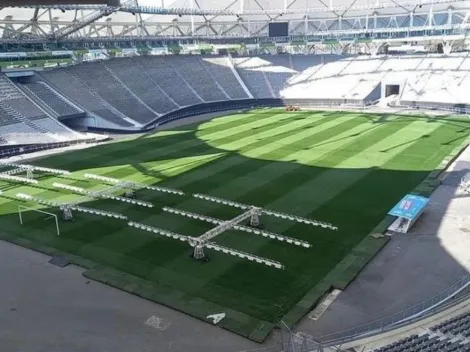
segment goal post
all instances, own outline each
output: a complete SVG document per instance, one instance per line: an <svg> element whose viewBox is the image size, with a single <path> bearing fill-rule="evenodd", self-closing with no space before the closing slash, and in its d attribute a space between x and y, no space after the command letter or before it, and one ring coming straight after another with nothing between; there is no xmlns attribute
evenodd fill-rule
<svg viewBox="0 0 470 352"><path fill-rule="evenodd" d="M59 223L57 215L49 212L24 206L20 205L18 205L18 212L20 224L23 225L24 221L23 220L23 212L28 211L32 211L40 213L47 215L49 215L50 216L44 220L47 220L51 218L54 218L56 226L56 228L57 236L61 236L60 235Z"/></svg>

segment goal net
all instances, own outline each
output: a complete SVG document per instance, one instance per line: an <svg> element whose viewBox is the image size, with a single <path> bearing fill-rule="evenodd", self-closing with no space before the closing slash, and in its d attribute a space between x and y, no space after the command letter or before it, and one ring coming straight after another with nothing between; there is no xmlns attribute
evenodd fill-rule
<svg viewBox="0 0 470 352"><path fill-rule="evenodd" d="M44 219L45 221L50 220L54 221L57 236L60 236L60 232L59 223L57 215L49 212L20 205L18 205L18 212L20 224L23 225L26 220L25 215L25 213L30 212L35 212L41 214L45 216Z"/></svg>

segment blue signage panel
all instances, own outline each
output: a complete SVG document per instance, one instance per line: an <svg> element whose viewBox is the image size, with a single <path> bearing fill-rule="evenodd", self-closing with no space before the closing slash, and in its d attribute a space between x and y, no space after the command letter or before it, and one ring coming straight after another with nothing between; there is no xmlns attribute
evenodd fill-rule
<svg viewBox="0 0 470 352"><path fill-rule="evenodd" d="M429 200L428 198L423 197L415 195L408 194L401 199L388 214L394 216L398 217L402 217L411 220L415 220L421 213L426 206Z"/></svg>

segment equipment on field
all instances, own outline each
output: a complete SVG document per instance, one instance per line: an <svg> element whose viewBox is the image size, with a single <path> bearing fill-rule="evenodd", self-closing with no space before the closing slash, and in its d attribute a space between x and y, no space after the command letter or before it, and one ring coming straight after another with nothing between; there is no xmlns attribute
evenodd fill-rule
<svg viewBox="0 0 470 352"><path fill-rule="evenodd" d="M24 221L23 216L23 212L26 211L31 211L50 216L44 220L47 220L53 218L56 226L56 232L57 236L60 236L60 231L58 219L57 215L54 214L49 212L20 205L18 205L18 212L20 224L23 225Z"/></svg>
<svg viewBox="0 0 470 352"><path fill-rule="evenodd" d="M281 235L267 231L253 228L249 226L239 225L234 225L233 229L250 233L264 237L288 243L306 248L310 248L311 244L305 241ZM168 207L164 207L163 210L167 212L179 215L188 217L218 225L222 224L225 221L214 218L190 212L178 209Z"/></svg>
<svg viewBox="0 0 470 352"><path fill-rule="evenodd" d="M26 173L26 178L32 180L30 179L34 179L34 172L40 172L49 174L60 175L67 175L71 173L66 170L56 169L52 168L48 168L27 164L10 163L6 162L0 162L0 166L12 167L13 169L6 171L1 173L1 175L15 175L24 172ZM24 181L18 181L21 182L26 182Z"/></svg>
<svg viewBox="0 0 470 352"><path fill-rule="evenodd" d="M197 260L207 260L203 249L207 248L227 254L277 268L281 269L285 267L279 262L257 256L219 245L213 242L212 239L226 231L232 229L246 232L298 246L306 248L310 248L311 244L305 241L289 237L266 231L261 229L260 218L261 215L268 215L330 229L337 230L337 227L327 223L308 219L288 214L267 210L261 208L219 198L200 194L194 194L194 197L201 199L242 209L243 213L230 220L225 221L183 210L167 207L162 208L166 212L208 222L217 226L198 237L186 236L138 223L130 222L129 225L150 232L187 242L193 247L192 257ZM244 220L249 220L249 226L241 224Z"/></svg>
<svg viewBox="0 0 470 352"><path fill-rule="evenodd" d="M117 179L116 178L108 177L87 173L83 176L86 178L106 182L113 184L118 188L125 189L126 191L126 196L130 195L133 196L135 190L142 189L167 193L179 195L184 195L184 192L179 190L163 187L152 186L137 182Z"/></svg>
<svg viewBox="0 0 470 352"><path fill-rule="evenodd" d="M113 212L106 211L98 209L90 208L79 206L75 203L59 203L32 196L28 194L24 193L19 193L15 195L17 198L25 200L30 201L43 205L54 207L58 207L61 211L63 220L69 221L74 219L72 211L76 211L84 213L94 214L95 215L113 218L125 220L128 218L121 214Z"/></svg>
<svg viewBox="0 0 470 352"><path fill-rule="evenodd" d="M315 226L319 226L333 230L339 230L336 226L328 223L309 219L289 214L282 213L269 210L261 208L256 208L259 209L260 214L268 215L297 222ZM193 196L197 198L209 201L234 207L245 210L254 207L252 206L211 196L200 194L194 194Z"/></svg>
<svg viewBox="0 0 470 352"><path fill-rule="evenodd" d="M37 184L38 182L38 181L32 178L27 178L16 176L11 175L6 173L0 173L0 180L4 180L8 181L25 183L32 184Z"/></svg>
<svg viewBox="0 0 470 352"><path fill-rule="evenodd" d="M139 229L157 234L163 236L186 242L194 248L193 257L196 259L201 259L205 257L202 249L207 248L244 259L252 261L269 266L271 266L280 269L284 268L281 263L260 257L244 252L221 246L213 242L204 242L200 239L207 234L205 234L200 237L194 237L182 235L147 225L136 222L129 222L128 225Z"/></svg>
<svg viewBox="0 0 470 352"><path fill-rule="evenodd" d="M116 196L111 193L121 189L120 187L112 187L99 191L89 191L85 189L80 187L72 186L60 183L52 183L53 187L66 190L89 197L95 199L110 199L133 204L145 207L149 207L150 209L154 205L148 202L134 199L126 197Z"/></svg>

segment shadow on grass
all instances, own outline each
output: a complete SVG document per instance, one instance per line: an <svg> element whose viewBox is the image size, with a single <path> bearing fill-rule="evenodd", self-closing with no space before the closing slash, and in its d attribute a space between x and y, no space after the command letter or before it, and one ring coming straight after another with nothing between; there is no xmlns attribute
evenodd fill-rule
<svg viewBox="0 0 470 352"><path fill-rule="evenodd" d="M127 222L86 214L76 214L76 222L61 222L61 237L51 236L54 224L45 220L42 214L28 214L22 227L18 223L17 214L4 214L0 219L11 235L81 257L148 282L153 291L160 286L160 295L151 295L155 300L203 319L217 308L230 310L237 318L221 325L247 337L255 330L252 319L274 325L291 310L314 288L321 282L324 288L304 304L301 314L294 315L298 319L308 311L325 290L332 286L346 286L357 273L344 266L344 273L324 281L328 275L381 221L387 212L404 195L420 184L446 155L437 155L431 162L426 154L417 163L426 161L429 168L420 167L422 171L404 171L390 169L401 162L407 164L398 154L383 167L344 169L336 165L348 158L343 151L334 150L328 153L329 167L309 166L293 162L280 162L249 158L236 152L217 149L197 137L197 125L193 125L194 132L131 140L78 151L40 160L40 165L76 171L109 166L109 175L125 179L137 170L141 173L165 179L161 184L183 189L189 195L182 197L146 192L138 195L160 206L151 209L139 208L131 205L109 201L96 201L80 205L126 214L129 219L142 222L187 235L202 234L208 228L198 222L162 212L161 206L167 205L223 219L229 219L239 213L236 209L211 204L191 197L192 193L203 193L333 223L339 227L338 232L263 216L262 220L268 230L301 239L313 243L311 249L301 248L243 233L228 233L214 239L217 243L281 262L286 268L282 271L207 250L211 261L203 265L196 264L188 255L188 246L180 241L156 236L127 226ZM219 156L170 178L164 177L142 164L149 162L164 162L181 158L194 157L202 158L213 155ZM432 140L440 144L440 137L431 134L431 138L419 138L404 149L403 153L417 153ZM366 149L366 144L352 151L349 157ZM372 256L378 249L362 253L365 259ZM458 145L463 139L454 139L451 145ZM284 158L299 149L285 151ZM56 213L58 209L46 209ZM45 195L50 189L43 189ZM462 128L460 121L456 127Z"/></svg>

